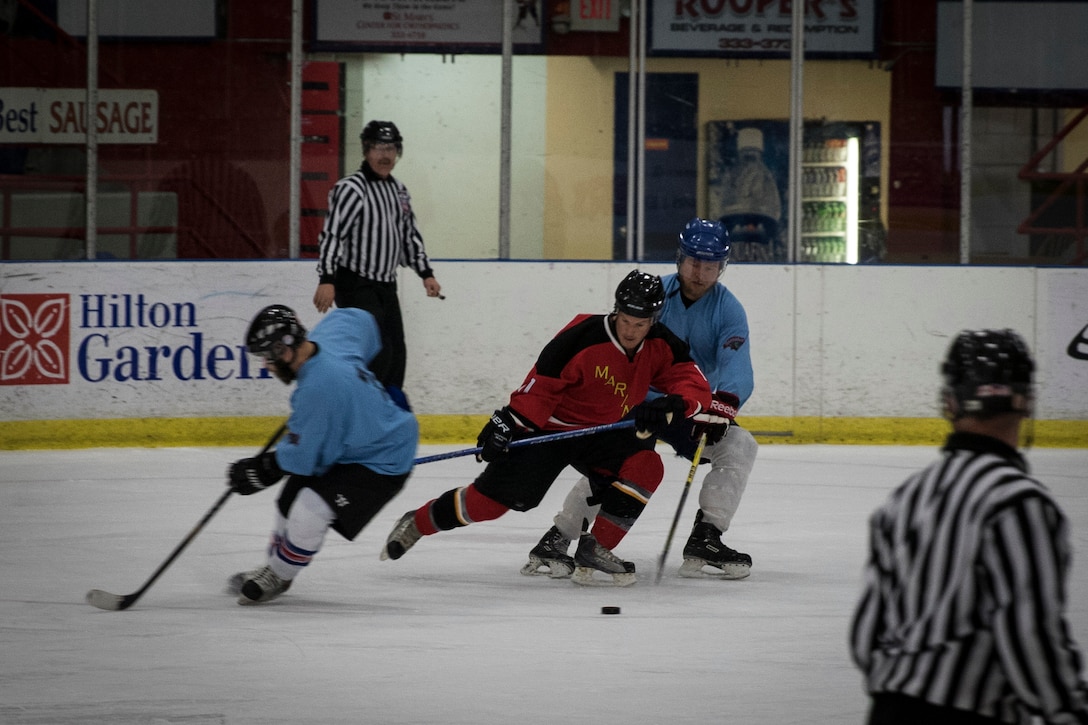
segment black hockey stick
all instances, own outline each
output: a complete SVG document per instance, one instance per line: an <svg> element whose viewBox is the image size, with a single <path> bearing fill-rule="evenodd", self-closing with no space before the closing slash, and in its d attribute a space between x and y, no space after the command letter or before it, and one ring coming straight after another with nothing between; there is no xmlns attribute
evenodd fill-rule
<svg viewBox="0 0 1088 725"><path fill-rule="evenodd" d="M110 611L125 610L134 604L197 536L208 522L226 502L234 491L228 487L211 508L144 584L140 589L133 593L125 595L117 595L98 589L91 589L86 596L86 601L97 608ZM286 429L286 424L283 424L268 441L257 456L262 455L272 448Z"/></svg>
<svg viewBox="0 0 1088 725"><path fill-rule="evenodd" d="M516 440L510 443L509 448L516 448L589 435L602 432L634 427L635 422L632 418L613 423L587 427ZM483 447L476 447L418 458L413 461L414 465L418 465L453 458L477 454L482 451Z"/></svg>
<svg viewBox="0 0 1088 725"><path fill-rule="evenodd" d="M688 494L696 473L706 441L705 431L700 437L684 487L662 552L659 558L655 581L655 585L661 582L668 552L686 501Z"/></svg>

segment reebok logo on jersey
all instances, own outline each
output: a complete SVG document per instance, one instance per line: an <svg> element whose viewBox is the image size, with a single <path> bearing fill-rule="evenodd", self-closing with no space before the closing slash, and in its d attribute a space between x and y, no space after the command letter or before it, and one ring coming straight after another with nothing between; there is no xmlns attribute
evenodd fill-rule
<svg viewBox="0 0 1088 725"><path fill-rule="evenodd" d="M335 501L336 505L341 508L350 505L350 500L346 498L343 494L337 494Z"/></svg>
<svg viewBox="0 0 1088 725"><path fill-rule="evenodd" d="M67 384L69 375L70 303L68 294L0 294L0 385L24 385Z"/></svg>
<svg viewBox="0 0 1088 725"><path fill-rule="evenodd" d="M732 336L723 344L723 348L731 349L735 351L739 349L745 342L745 338L738 336Z"/></svg>

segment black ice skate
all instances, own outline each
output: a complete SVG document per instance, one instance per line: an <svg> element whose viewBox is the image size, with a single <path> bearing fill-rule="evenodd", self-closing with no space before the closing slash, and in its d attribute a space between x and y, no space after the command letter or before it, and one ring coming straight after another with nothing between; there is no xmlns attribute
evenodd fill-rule
<svg viewBox="0 0 1088 725"><path fill-rule="evenodd" d="M634 563L622 560L611 551L600 545L592 534L586 533L581 535L574 559L576 565L572 578L573 583L585 586L617 586L621 587L633 585L637 581ZM593 576L596 571L607 575L607 579Z"/></svg>
<svg viewBox="0 0 1088 725"><path fill-rule="evenodd" d="M414 522L415 510L406 513L401 517L389 535L380 555L380 560L392 559L397 560L423 536Z"/></svg>
<svg viewBox="0 0 1088 725"><path fill-rule="evenodd" d="M679 571L680 577L695 578L741 579L749 576L752 563L751 557L747 554L733 550L720 541L722 531L713 525L703 521L703 511L697 512L694 526L683 551L684 560Z"/></svg>
<svg viewBox="0 0 1088 725"><path fill-rule="evenodd" d="M273 600L288 590L292 584L291 580L284 580L274 573L268 565L249 572L234 575L228 582L228 590L238 585L238 604L249 605L263 603ZM242 578L239 586L238 578Z"/></svg>
<svg viewBox="0 0 1088 725"><path fill-rule="evenodd" d="M574 559L567 553L571 542L553 525L544 535L539 542L529 553L529 560L521 569L522 575L546 575L551 578L561 579L571 577L575 567Z"/></svg>

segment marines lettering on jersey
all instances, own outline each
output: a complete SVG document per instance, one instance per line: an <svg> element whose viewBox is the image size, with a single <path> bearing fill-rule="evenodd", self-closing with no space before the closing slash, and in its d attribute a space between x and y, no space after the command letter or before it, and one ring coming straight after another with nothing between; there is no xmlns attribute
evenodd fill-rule
<svg viewBox="0 0 1088 725"><path fill-rule="evenodd" d="M595 372L595 377L599 379L603 379L606 385L612 389L614 394L623 397L624 415L629 410L627 403L627 397L628 385L626 382L617 380L615 376L610 371L608 365L602 367L598 366Z"/></svg>

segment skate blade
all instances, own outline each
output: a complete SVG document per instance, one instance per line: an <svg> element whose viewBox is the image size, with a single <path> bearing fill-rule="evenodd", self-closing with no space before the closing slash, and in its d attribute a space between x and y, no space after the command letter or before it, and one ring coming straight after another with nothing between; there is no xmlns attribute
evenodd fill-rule
<svg viewBox="0 0 1088 725"><path fill-rule="evenodd" d="M577 566L571 577L571 581L582 586L607 587L624 587L634 585L637 581L636 573L610 573L587 567ZM599 572L600 578L594 575Z"/></svg>
<svg viewBox="0 0 1088 725"><path fill-rule="evenodd" d="M739 564L726 564L721 568L715 567L700 559L685 559L678 572L679 576L685 578L698 578L728 580L738 580L748 577L750 573L750 566Z"/></svg>
<svg viewBox="0 0 1088 725"><path fill-rule="evenodd" d="M551 562L541 559L532 558L521 568L520 573L527 576L547 576L553 579L565 579L571 577L573 570L571 566L558 562Z"/></svg>

